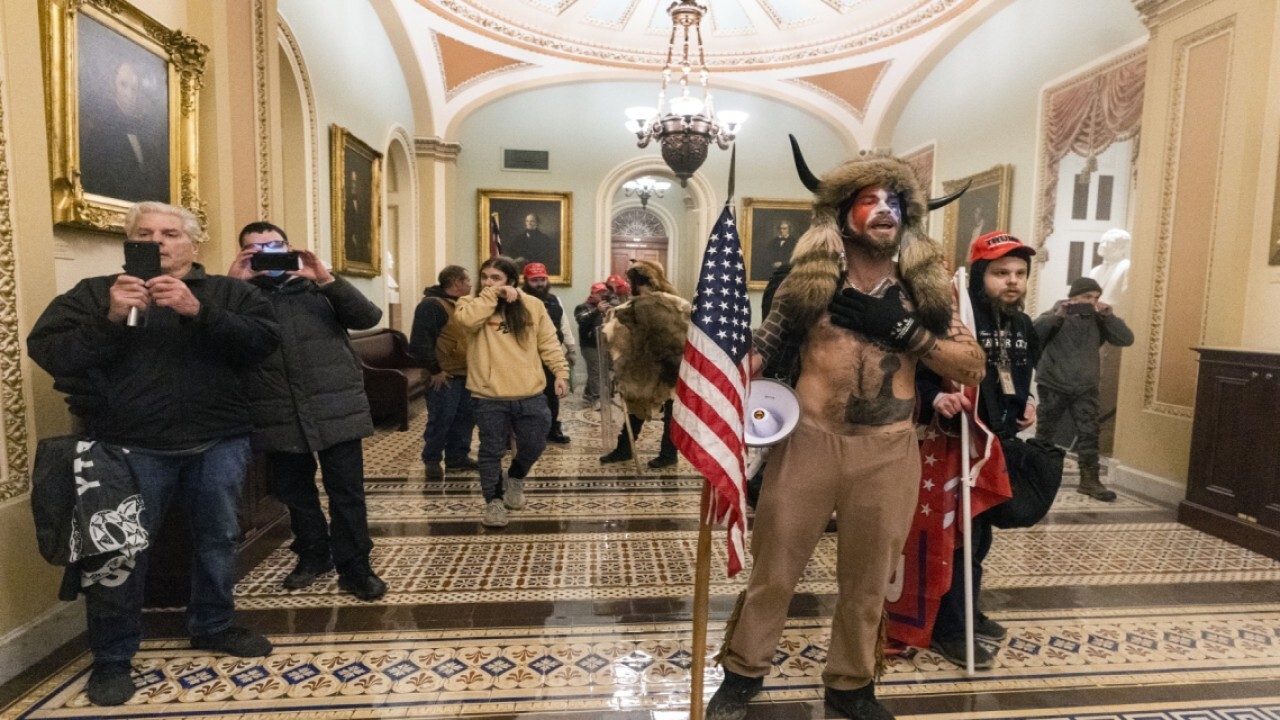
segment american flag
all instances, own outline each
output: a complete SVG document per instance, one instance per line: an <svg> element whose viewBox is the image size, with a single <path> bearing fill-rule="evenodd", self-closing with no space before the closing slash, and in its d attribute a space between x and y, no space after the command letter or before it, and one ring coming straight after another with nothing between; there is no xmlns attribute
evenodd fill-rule
<svg viewBox="0 0 1280 720"><path fill-rule="evenodd" d="M490 258L496 257L502 254L502 240L500 234L497 213L492 213L490 218L489 229L489 246Z"/></svg>
<svg viewBox="0 0 1280 720"><path fill-rule="evenodd" d="M745 553L746 506L745 495L744 407L748 389L751 336L751 316L742 251L731 209L726 205L714 227L705 252L677 384L671 435L678 450L711 484L711 501L705 522L725 525L728 532L728 577L733 577L741 570Z"/></svg>

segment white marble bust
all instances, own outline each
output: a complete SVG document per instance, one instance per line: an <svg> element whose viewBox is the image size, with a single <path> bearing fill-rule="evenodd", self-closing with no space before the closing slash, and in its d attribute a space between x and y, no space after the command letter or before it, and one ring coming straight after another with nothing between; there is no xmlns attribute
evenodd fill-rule
<svg viewBox="0 0 1280 720"><path fill-rule="evenodd" d="M1114 228L1105 232L1100 239L1099 252L1102 257L1102 263L1094 267L1088 272L1088 276L1098 282L1102 289L1100 301L1109 304L1119 312L1123 307L1128 288L1129 257L1131 240L1131 234L1122 229Z"/></svg>

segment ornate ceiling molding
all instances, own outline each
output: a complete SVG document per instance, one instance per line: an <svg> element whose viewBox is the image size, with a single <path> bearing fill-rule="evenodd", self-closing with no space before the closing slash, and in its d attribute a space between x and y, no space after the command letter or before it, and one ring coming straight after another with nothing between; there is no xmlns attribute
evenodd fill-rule
<svg viewBox="0 0 1280 720"><path fill-rule="evenodd" d="M811 40L812 33L797 33L793 36L805 40L787 45L761 45L759 36L752 36L756 42L747 47L725 50L712 41L706 60L713 69L738 71L769 70L830 60L866 52L898 43L937 27L975 4L979 0L914 0L908 7L876 20L833 36ZM504 12L490 7L492 0L417 0L419 5L451 22L499 42L525 50L595 64L648 70L663 63L666 45L657 41L646 48L636 48L634 33L620 34L617 44L573 37L558 26L550 23L538 28L509 11ZM842 12L847 12L850 6L844 4Z"/></svg>
<svg viewBox="0 0 1280 720"><path fill-rule="evenodd" d="M461 143L448 142L436 137L416 137L413 142L415 156L454 162L462 149Z"/></svg>

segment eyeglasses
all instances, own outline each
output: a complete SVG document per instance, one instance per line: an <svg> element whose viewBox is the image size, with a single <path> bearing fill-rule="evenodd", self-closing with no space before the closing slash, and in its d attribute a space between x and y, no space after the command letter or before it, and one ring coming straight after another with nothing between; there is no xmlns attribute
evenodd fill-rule
<svg viewBox="0 0 1280 720"><path fill-rule="evenodd" d="M275 240L262 243L250 243L245 246L247 248L254 248L260 250L281 250L287 248L287 241L283 240Z"/></svg>

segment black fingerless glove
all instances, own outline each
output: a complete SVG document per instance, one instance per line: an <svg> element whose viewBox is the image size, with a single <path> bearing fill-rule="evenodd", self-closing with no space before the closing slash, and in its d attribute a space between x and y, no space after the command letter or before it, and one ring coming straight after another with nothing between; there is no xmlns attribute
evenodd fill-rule
<svg viewBox="0 0 1280 720"><path fill-rule="evenodd" d="M916 317L902 305L901 287L893 284L881 299L847 288L836 295L828 307L832 324L861 334L895 352L906 352L925 342L927 332Z"/></svg>

